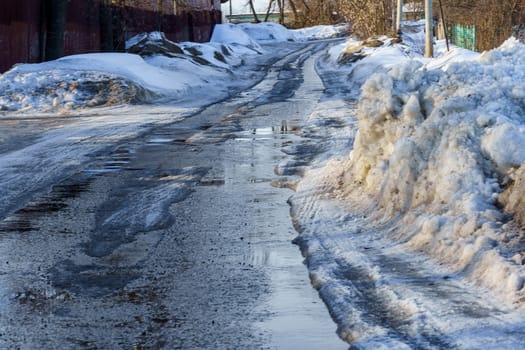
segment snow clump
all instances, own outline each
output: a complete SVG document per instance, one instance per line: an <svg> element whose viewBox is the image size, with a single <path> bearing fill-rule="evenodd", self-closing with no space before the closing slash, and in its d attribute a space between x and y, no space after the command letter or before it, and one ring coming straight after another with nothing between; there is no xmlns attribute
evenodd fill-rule
<svg viewBox="0 0 525 350"><path fill-rule="evenodd" d="M214 29L210 42L214 43L229 44L236 47L241 46L255 51L262 54L263 50L262 47L239 26L229 23L224 24L217 24Z"/></svg>
<svg viewBox="0 0 525 350"><path fill-rule="evenodd" d="M429 69L417 60L409 60L373 75L363 85L358 108L358 130L352 151L345 167L343 182L348 196L372 220L379 220L393 226L389 233L413 249L426 252L476 283L497 291L511 302L515 302L524 296L525 269L517 262L516 255L525 256L518 243L522 240L523 233L509 233L508 226L509 215L501 210L500 193L516 180L517 170L525 161L525 46L514 39L510 39L499 48L483 54L473 61L448 63L440 69ZM525 187L519 186L511 190L520 194L506 197L523 198ZM519 203L507 208L524 208Z"/></svg>
<svg viewBox="0 0 525 350"><path fill-rule="evenodd" d="M295 33L308 40L312 40L333 38L346 36L350 34L350 26L346 24L341 24L337 25L321 25L310 27L293 30Z"/></svg>
<svg viewBox="0 0 525 350"><path fill-rule="evenodd" d="M154 89L150 89L147 81L140 79L134 72L134 68L138 67L147 71L151 68L138 56L126 54L91 54L64 57L58 60L39 64L23 64L17 65L9 71L0 76L0 111L17 111L21 112L35 110L46 112L61 110L66 111L80 107L97 107L129 103L136 103L151 100L157 97ZM122 65L116 65L113 61L119 61Z"/></svg>

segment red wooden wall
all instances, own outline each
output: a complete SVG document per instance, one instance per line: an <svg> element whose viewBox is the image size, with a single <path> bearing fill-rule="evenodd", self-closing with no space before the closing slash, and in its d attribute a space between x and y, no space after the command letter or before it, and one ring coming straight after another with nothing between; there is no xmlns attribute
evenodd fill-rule
<svg viewBox="0 0 525 350"><path fill-rule="evenodd" d="M147 10L142 7L122 6L113 6L115 48L122 48L124 41L139 33L154 31L163 31L170 40L177 41L188 41L205 42L210 39L214 25L221 22L221 11L215 10L180 12L175 16L175 10L167 6L157 9L157 1L147 0L152 2L152 10ZM15 63L30 63L42 61L45 46L45 32L46 24L43 10L44 0L0 0L0 73L6 71ZM69 55L79 53L98 52L101 48L100 15L99 0L69 0L64 42L64 54Z"/></svg>
<svg viewBox="0 0 525 350"><path fill-rule="evenodd" d="M0 72L5 70L13 64L17 62L38 62L41 58L41 40L40 36L41 14L41 0L26 0L22 1L8 0L2 0L0 3Z"/></svg>

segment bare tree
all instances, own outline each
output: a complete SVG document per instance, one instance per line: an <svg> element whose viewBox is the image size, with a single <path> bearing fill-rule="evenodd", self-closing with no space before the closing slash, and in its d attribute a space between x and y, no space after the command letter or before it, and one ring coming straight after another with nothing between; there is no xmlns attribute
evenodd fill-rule
<svg viewBox="0 0 525 350"><path fill-rule="evenodd" d="M274 4L275 0L270 0L268 6L265 17L264 22L267 22L269 18L272 7Z"/></svg>
<svg viewBox="0 0 525 350"><path fill-rule="evenodd" d="M253 0L248 0L248 4L254 17L254 22L256 23L260 23L260 21L256 12L254 5ZM229 0L231 1L233 0Z"/></svg>
<svg viewBox="0 0 525 350"><path fill-rule="evenodd" d="M284 24L285 19L285 15L284 0L277 0L278 5L279 9L279 22L280 24Z"/></svg>
<svg viewBox="0 0 525 350"><path fill-rule="evenodd" d="M288 0L288 5L293 14L293 21L292 26L301 27L322 24L331 24L340 19L338 4L336 0Z"/></svg>
<svg viewBox="0 0 525 350"><path fill-rule="evenodd" d="M457 0L442 0L443 6L447 14L447 21L452 23L471 26L475 28L476 38L476 47L478 51L490 49L498 46L512 34L515 27L519 25L523 25L525 17L525 0L483 0L479 1Z"/></svg>
<svg viewBox="0 0 525 350"><path fill-rule="evenodd" d="M288 3L292 11L294 20L294 23L302 27L303 25L300 24L300 20L301 20L296 6L294 0L288 0Z"/></svg>
<svg viewBox="0 0 525 350"><path fill-rule="evenodd" d="M409 20L413 20L413 21L421 19L420 17L419 17L421 13L424 13L424 8L425 8L423 0L411 0L413 1L407 2L407 3L409 11L406 18Z"/></svg>
<svg viewBox="0 0 525 350"><path fill-rule="evenodd" d="M390 34L392 30L392 0L371 0L367 1L359 0L338 0L339 10L348 22L351 23L353 32L359 36L365 38L376 35Z"/></svg>

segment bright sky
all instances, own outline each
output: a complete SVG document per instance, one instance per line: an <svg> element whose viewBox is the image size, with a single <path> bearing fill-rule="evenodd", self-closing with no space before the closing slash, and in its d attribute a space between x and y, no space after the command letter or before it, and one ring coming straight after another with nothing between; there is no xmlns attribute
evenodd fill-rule
<svg viewBox="0 0 525 350"><path fill-rule="evenodd" d="M228 0L232 2L232 6L233 14L240 14L249 13L250 9L247 4L249 0ZM254 0L254 4L257 12L262 13L266 12L269 0ZM230 13L230 2L226 3L222 4L222 11L225 15Z"/></svg>

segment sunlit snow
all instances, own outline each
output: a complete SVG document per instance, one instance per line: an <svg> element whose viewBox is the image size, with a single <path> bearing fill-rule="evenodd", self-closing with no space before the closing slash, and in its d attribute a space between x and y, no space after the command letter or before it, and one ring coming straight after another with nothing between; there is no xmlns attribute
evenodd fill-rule
<svg viewBox="0 0 525 350"><path fill-rule="evenodd" d="M390 337L386 329L366 321L367 317L352 309L350 303L357 299L365 303L372 298L339 283L334 267L340 260L352 268L355 275L376 286L374 298L385 302L385 307L415 328L409 330L417 339L420 330L431 324L428 301L417 303L419 295L402 295L403 287L390 281L401 277L393 272L387 278L378 270L379 253L399 257L414 253L412 277L440 266L438 272L453 284L465 281L490 290L506 308L523 309L525 297L525 238L521 229L525 223L525 152L525 46L511 37L498 49L478 54L454 46L450 52L445 51L443 42L437 42L435 59L422 58L421 23L415 23L403 37L404 43L395 44L387 37L378 38L384 45L373 47L355 38L329 48L322 62L347 82L348 94L341 97L358 103L355 111L342 102L320 101L318 113L311 116L312 129L319 133L327 120L346 118L355 130L335 130L331 146L344 148L344 155L328 149L298 185L294 204L304 205L303 219L316 216L317 222L304 222L302 236L321 231L321 237L306 237L303 250L314 262L309 266L313 284L325 298L331 298L338 309L332 309L341 337L369 348L403 348L407 345ZM322 27L291 32L276 24L246 25L217 25L210 44L180 43L184 53L176 57L156 55L145 57L122 53L76 55L41 64L21 64L0 76L0 118L39 112L61 113L66 116L92 107L123 106L129 103L141 104L161 100L172 102L191 101L196 107L230 96L230 88L239 86L239 68L255 57L271 54L265 44L332 37L337 29ZM21 187L19 175L8 168L22 167L40 158L39 166L58 170L66 160L73 166L84 162L84 154L100 149L102 141L90 136L123 138L140 133L140 126L147 122L167 123L181 117L181 113L156 106L161 113L156 116L146 114L147 106L116 122L114 115L105 115L96 121L79 122L45 137L31 149L25 149L0 157L2 179L18 185L4 191L5 201L16 197ZM434 322L469 348L480 346L495 332L453 314L435 316ZM153 209L148 212L140 205L134 219L153 227L162 222L162 211ZM309 196L318 188L340 202L338 208L313 202L322 198ZM53 157L34 149L47 147L70 151ZM120 221L128 212L123 211L105 221L108 226ZM367 252L356 251L354 237L365 240ZM180 188L171 186L161 199L167 201ZM469 303L475 303L474 294L461 299ZM392 290L382 286L387 282L395 285ZM445 324L450 318L459 321L453 325ZM283 172L287 165L279 164L276 169ZM509 340L508 349L517 345ZM145 203L153 203L154 199L146 198Z"/></svg>
<svg viewBox="0 0 525 350"><path fill-rule="evenodd" d="M431 60L415 55L409 46L397 45L362 49L364 57L351 66L349 76L350 84L361 86L357 111L358 129L351 153L335 167L332 163L326 172L340 176L337 186L358 214L367 216L369 224L382 223L389 227L385 234L415 251L423 251L479 285L490 288L511 304L523 301L525 272L521 262L516 263L516 254L523 257L520 228L514 225L500 196L514 179L516 171L525 160L525 130L524 126L525 104L523 89L525 78L525 46L512 37L499 48L481 55L454 47L451 52ZM354 40L339 48L341 56L350 47L359 43ZM338 52L332 52L335 60ZM513 188L521 193L523 189Z"/></svg>

